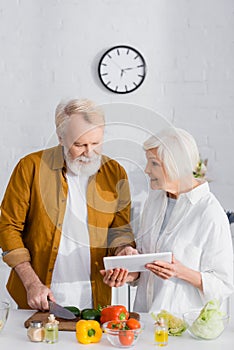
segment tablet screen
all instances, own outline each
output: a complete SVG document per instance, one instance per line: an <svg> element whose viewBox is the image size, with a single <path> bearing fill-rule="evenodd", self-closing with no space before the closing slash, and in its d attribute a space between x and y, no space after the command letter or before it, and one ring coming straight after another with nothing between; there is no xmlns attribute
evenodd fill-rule
<svg viewBox="0 0 234 350"><path fill-rule="evenodd" d="M163 252L161 253L140 254L134 255L112 256L103 258L105 270L108 270L116 268L122 268L126 269L130 272L137 272L144 271L146 270L145 266L147 263L151 263L157 260L171 262L172 258L172 252Z"/></svg>

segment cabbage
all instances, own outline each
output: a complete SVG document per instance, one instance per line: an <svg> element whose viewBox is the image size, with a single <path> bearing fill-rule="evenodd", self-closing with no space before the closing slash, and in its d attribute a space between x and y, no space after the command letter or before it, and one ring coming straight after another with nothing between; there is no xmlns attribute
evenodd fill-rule
<svg viewBox="0 0 234 350"><path fill-rule="evenodd" d="M212 300L208 302L207 302L205 306L204 306L196 320L195 320L190 328L194 335L206 339L212 339L217 337L221 334L224 329L224 326L222 318L225 314L219 310L219 301L217 300Z"/></svg>
<svg viewBox="0 0 234 350"><path fill-rule="evenodd" d="M186 330L186 326L185 322L181 319L171 314L167 311L166 310L162 310L156 315L153 313L151 313L151 315L155 320L159 320L157 319L162 318L166 320L167 321L168 329L168 334L174 336L179 336Z"/></svg>

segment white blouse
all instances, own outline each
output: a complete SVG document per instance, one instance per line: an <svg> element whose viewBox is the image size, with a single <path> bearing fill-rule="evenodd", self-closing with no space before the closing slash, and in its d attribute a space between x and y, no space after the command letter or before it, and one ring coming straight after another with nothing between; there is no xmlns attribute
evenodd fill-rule
<svg viewBox="0 0 234 350"><path fill-rule="evenodd" d="M160 278L148 271L142 272L138 281L134 307L134 311L143 312L157 311L163 309L173 313L180 314L192 308L200 308L209 300L216 298L222 302L233 293L233 256L232 241L229 222L223 209L214 195L210 192L208 183L203 183L191 191L180 195L177 200L168 222L163 232L159 235L167 207L167 196L165 191L151 190L143 210L141 226L137 239L137 249L142 253L163 252L172 251L176 259L189 268L201 272L203 288L202 292L187 282L177 278L166 280Z"/></svg>

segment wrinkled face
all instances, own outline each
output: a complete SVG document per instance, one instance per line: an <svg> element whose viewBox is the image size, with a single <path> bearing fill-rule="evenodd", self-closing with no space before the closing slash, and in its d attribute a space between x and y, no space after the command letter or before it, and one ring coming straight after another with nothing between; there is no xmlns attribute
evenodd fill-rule
<svg viewBox="0 0 234 350"><path fill-rule="evenodd" d="M166 174L162 163L158 157L157 154L157 149L154 148L146 151L147 164L145 169L145 173L149 176L150 180L150 185L152 189L157 190L165 190L167 189L167 185L168 183Z"/></svg>
<svg viewBox="0 0 234 350"><path fill-rule="evenodd" d="M77 174L82 171L88 175L92 175L99 169L100 165L101 156L103 139L104 135L104 126L95 126L85 121L79 116L74 116L67 122L62 139L60 139L60 143L64 146L65 158L68 166L73 173Z"/></svg>

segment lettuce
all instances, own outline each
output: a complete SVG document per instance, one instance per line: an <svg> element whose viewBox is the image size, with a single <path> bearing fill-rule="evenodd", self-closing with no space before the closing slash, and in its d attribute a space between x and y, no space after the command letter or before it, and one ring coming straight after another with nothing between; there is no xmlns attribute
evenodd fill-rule
<svg viewBox="0 0 234 350"><path fill-rule="evenodd" d="M185 322L181 319L171 314L167 311L166 310L162 310L156 315L153 313L151 313L151 315L155 320L159 320L157 319L162 318L166 320L168 325L168 334L174 336L180 336L186 330L186 326Z"/></svg>
<svg viewBox="0 0 234 350"><path fill-rule="evenodd" d="M206 304L201 311L199 315L190 328L193 334L204 339L213 339L217 337L221 334L224 329L224 324L222 318L225 314L224 313L220 311L219 306L220 308L219 301L214 299L206 303Z"/></svg>

